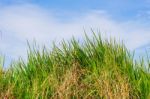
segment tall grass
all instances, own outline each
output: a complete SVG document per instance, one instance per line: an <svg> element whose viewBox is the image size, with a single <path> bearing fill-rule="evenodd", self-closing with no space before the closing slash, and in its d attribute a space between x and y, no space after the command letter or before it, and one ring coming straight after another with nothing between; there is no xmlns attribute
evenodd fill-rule
<svg viewBox="0 0 150 99"><path fill-rule="evenodd" d="M21 60L11 65L9 69L4 71L5 70L0 69L0 98L21 99L23 98L28 99L45 99L49 98L56 99L74 99L83 98L87 99L91 98L95 99L99 98L114 99L129 99L127 98L136 99L150 99L150 75L145 68L145 64L142 62L135 62L131 54L122 43L120 44L116 43L116 41L112 39L106 40L108 39L102 40L101 35L93 34L93 38L89 38L86 34L85 36L84 43L80 43L76 40L74 38L68 42L62 41L59 47L54 44L53 45L52 51L47 50L44 46L41 51L35 46L29 46L28 54L28 58L26 63Z"/></svg>

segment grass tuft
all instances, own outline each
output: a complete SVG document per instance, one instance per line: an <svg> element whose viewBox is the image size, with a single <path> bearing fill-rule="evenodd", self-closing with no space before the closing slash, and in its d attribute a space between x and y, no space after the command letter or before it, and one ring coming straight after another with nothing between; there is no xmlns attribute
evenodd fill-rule
<svg viewBox="0 0 150 99"><path fill-rule="evenodd" d="M92 38L85 34L85 38L82 44L73 38L72 40L68 42L62 41L60 46L53 45L52 51L48 51L46 47L40 48L36 46L29 46L28 54L28 58L26 63L21 60L11 65L13 66L7 70L3 70L3 62L1 57L0 60L0 98L9 99L23 98L32 99L32 98L36 99L40 98L45 99L49 98L56 99L74 99L83 98L87 99L91 98L95 99L99 98L116 99L116 98L121 99L130 99L128 98L135 99L150 99L150 75L148 71L145 67L145 62L143 61L139 62L135 62L131 54L126 48L124 44L118 44L115 40L111 39L102 39L100 33L99 35L93 34Z"/></svg>

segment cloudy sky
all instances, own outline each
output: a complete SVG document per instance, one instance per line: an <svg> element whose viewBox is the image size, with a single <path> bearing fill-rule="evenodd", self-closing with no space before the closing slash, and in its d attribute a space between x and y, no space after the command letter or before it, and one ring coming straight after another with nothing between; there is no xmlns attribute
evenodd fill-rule
<svg viewBox="0 0 150 99"><path fill-rule="evenodd" d="M149 49L150 41L150 0L0 0L0 53L5 55L6 61L17 59L19 56L26 57L27 45L27 40L32 43L34 40L39 44L44 44L49 47L53 41L58 42L63 38L68 40L73 36L81 40L85 29L87 34L91 35L90 29L92 28L96 31L101 31L103 36L111 36L123 41L126 45L128 49L132 51L136 51L138 55L142 55L146 49Z"/></svg>

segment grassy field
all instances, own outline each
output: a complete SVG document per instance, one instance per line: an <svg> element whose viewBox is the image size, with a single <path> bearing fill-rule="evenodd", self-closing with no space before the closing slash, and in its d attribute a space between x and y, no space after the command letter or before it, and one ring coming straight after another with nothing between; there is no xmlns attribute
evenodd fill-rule
<svg viewBox="0 0 150 99"><path fill-rule="evenodd" d="M17 62L12 64L8 70L3 70L3 65L1 61L0 76L0 99L45 99L49 98L56 99L81 99L79 98L89 99L93 98L94 99L150 99L150 74L148 73L148 69L145 69L145 64L149 61L142 61L138 62L134 61L132 54L126 48L123 44L118 44L114 39L108 39L102 40L101 36L93 34L93 38L89 38L86 34L83 44L79 43L77 40L73 39L68 42L62 41L60 46L53 45L52 51L50 51L44 46L41 51L37 46L29 46L27 63L21 60Z"/></svg>

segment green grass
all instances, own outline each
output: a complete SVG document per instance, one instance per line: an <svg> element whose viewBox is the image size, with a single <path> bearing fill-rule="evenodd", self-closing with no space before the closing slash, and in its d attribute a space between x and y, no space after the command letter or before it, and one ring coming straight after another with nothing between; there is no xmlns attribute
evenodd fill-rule
<svg viewBox="0 0 150 99"><path fill-rule="evenodd" d="M45 99L49 98L56 99L76 99L83 98L87 99L91 98L96 99L102 98L107 99L150 99L150 75L145 68L145 62L135 62L131 54L122 43L120 44L116 43L116 41L112 39L106 40L108 39L102 39L100 35L93 34L93 38L90 38L86 35L83 43L82 44L73 38L70 42L61 41L61 46L57 47L54 43L53 46L52 51L47 50L44 46L41 51L37 46L29 46L27 63L21 60L17 62L12 64L9 69L3 70L1 63L0 74L0 98L11 99Z"/></svg>

